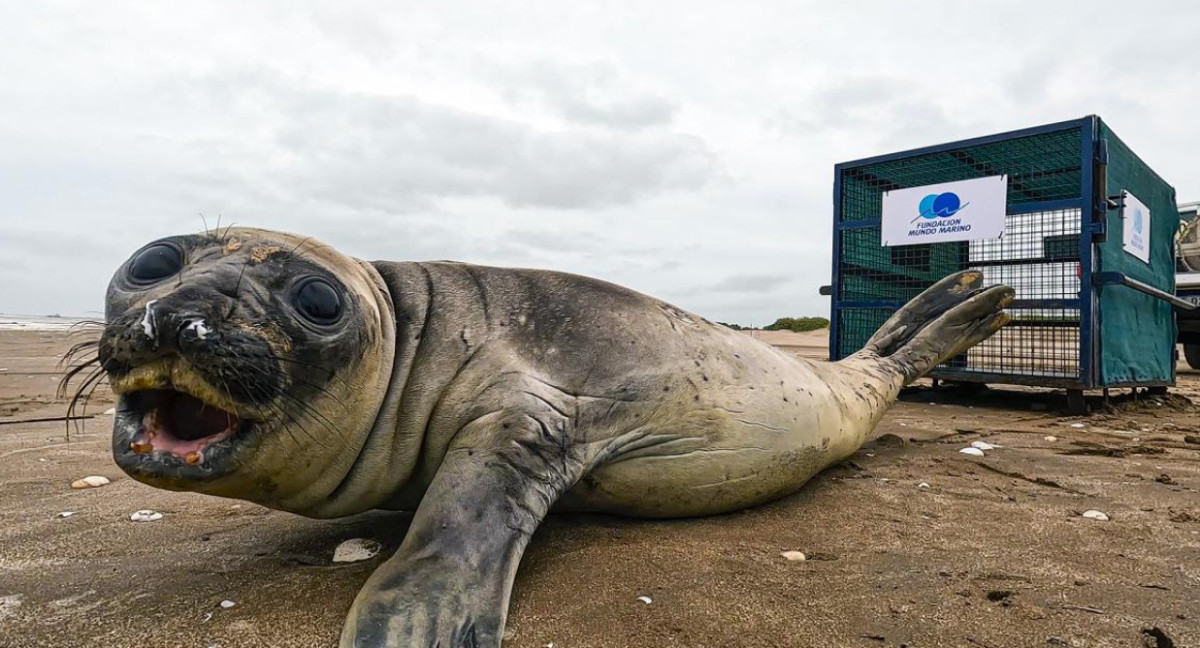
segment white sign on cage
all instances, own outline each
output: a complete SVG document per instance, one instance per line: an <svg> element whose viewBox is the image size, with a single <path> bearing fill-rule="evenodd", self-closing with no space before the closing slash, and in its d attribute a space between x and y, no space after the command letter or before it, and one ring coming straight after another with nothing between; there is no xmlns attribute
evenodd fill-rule
<svg viewBox="0 0 1200 648"><path fill-rule="evenodd" d="M881 238L883 246L899 246L952 241L967 241L999 238L1003 234L1007 209L1007 175L1001 175L883 192Z"/></svg>
<svg viewBox="0 0 1200 648"><path fill-rule="evenodd" d="M1130 192L1123 190L1123 207L1121 216L1123 220L1123 231L1122 246L1124 251L1146 263L1150 264L1151 220L1151 212L1144 204Z"/></svg>

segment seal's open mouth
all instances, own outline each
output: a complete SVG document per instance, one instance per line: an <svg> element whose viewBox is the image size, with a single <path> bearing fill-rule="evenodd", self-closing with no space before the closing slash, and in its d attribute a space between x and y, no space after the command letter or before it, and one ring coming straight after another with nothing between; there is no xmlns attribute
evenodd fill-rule
<svg viewBox="0 0 1200 648"><path fill-rule="evenodd" d="M244 384L227 381L219 373L216 382L207 378L189 363L176 357L168 357L157 361L136 366L110 379L113 390L118 396L112 439L114 458L120 467L135 478L159 487L180 490L193 490L198 482L211 481L230 474L253 448L263 432L273 427L269 401L253 402L233 395L265 393L271 386L254 383ZM258 369L258 373L266 373L268 369Z"/></svg>
<svg viewBox="0 0 1200 648"><path fill-rule="evenodd" d="M160 453L173 455L188 465L205 463L205 453L211 446L234 436L244 422L235 414L219 408L187 393L168 388L135 391L124 395L123 414L141 422L129 443L129 449L138 454Z"/></svg>

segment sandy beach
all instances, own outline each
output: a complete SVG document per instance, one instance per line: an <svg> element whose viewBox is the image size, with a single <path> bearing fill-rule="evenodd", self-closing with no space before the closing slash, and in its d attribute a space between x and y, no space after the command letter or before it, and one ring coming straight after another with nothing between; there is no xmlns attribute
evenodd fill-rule
<svg viewBox="0 0 1200 648"><path fill-rule="evenodd" d="M1120 397L1100 413L1082 419L1062 416L1063 398L1047 392L998 390L966 400L952 392L913 388L885 417L874 440L850 460L821 474L795 495L751 511L705 519L645 522L602 516L554 515L535 536L515 582L506 646L537 648L693 646L698 647L1107 647L1200 645L1200 413L1200 375L1185 371L1170 399ZM61 331L0 330L0 647L334 647L345 612L362 582L404 535L409 515L378 512L336 522L311 520L236 501L152 489L123 476L108 454L111 394L101 388L68 443L64 422L21 422L64 414L66 403L55 394L67 338ZM363 563L334 565L330 558L337 543L356 536L384 543L384 553ZM805 334L756 334L801 356L824 357L824 331ZM68 484L88 474L111 478L111 485L75 491ZM980 439L1002 446L978 458L957 451ZM131 523L129 515L140 508L164 513L156 522ZM1080 517L1089 508L1107 513L1108 522ZM779 554L799 550L809 559L790 563Z"/></svg>

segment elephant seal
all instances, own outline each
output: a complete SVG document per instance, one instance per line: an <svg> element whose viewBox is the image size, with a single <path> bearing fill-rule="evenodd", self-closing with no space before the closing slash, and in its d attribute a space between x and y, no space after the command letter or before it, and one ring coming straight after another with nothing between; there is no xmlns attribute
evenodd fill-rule
<svg viewBox="0 0 1200 648"><path fill-rule="evenodd" d="M306 238L268 230L234 229L162 239L143 247L116 271L107 293L105 327L98 342L99 363L119 397L112 446L116 463L133 478L157 487L233 497L320 519L376 509L416 510L400 549L371 575L350 609L340 642L343 647L499 646L514 575L529 538L551 508L652 517L701 516L753 506L795 491L819 471L856 451L903 386L944 360L987 338L1008 320L1003 310L1014 295L1008 287L981 288L982 274L969 270L943 279L893 315L858 354L837 363L808 362L655 299L602 281L563 273L448 263L363 262Z"/></svg>

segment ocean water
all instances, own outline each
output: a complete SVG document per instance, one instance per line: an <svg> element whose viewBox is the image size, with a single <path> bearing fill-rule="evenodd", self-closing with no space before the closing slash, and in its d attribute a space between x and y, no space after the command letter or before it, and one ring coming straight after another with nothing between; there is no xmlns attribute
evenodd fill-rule
<svg viewBox="0 0 1200 648"><path fill-rule="evenodd" d="M0 314L0 330L57 331L67 331L73 326L90 318L73 317L16 315ZM102 319L102 315L93 319Z"/></svg>

